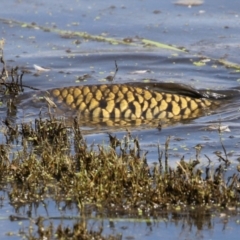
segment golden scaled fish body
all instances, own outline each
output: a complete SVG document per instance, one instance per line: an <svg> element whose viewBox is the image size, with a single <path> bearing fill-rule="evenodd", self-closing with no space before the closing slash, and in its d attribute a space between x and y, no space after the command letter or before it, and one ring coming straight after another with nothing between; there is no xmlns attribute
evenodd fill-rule
<svg viewBox="0 0 240 240"><path fill-rule="evenodd" d="M92 85L68 87L54 89L49 91L55 102L67 105L69 108L79 112L81 116L94 119L114 119L145 120L158 119L177 120L195 118L203 114L205 109L216 105L215 101L205 98L197 91L191 88L181 88L179 92L176 89L168 88L166 83L162 89L162 84L151 84L149 85L141 83L139 84L114 84Z"/></svg>

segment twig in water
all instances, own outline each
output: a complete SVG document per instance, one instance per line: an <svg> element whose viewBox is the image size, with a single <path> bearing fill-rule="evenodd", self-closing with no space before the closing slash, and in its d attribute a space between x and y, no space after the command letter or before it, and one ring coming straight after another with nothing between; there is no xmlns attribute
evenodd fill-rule
<svg viewBox="0 0 240 240"><path fill-rule="evenodd" d="M169 136L166 141L165 144L165 171L167 174L168 170L168 150L169 144L171 137Z"/></svg>
<svg viewBox="0 0 240 240"><path fill-rule="evenodd" d="M221 122L220 122L218 130L220 139L220 142L223 149L225 155L225 159L220 155L217 156L222 160L223 160L227 167L228 166L230 165L230 162L227 155L227 152L223 144L221 134Z"/></svg>
<svg viewBox="0 0 240 240"><path fill-rule="evenodd" d="M118 71L118 66L116 60L115 61L115 71L113 76L112 77L111 75L105 78L109 81L113 81Z"/></svg>
<svg viewBox="0 0 240 240"><path fill-rule="evenodd" d="M159 168L160 173L162 173L163 168L162 161L163 152L164 151L160 150L160 144L158 144L158 154Z"/></svg>

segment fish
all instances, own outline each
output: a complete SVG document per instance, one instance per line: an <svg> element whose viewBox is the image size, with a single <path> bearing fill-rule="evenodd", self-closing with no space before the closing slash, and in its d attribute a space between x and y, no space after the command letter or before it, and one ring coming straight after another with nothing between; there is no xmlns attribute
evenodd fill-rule
<svg viewBox="0 0 240 240"><path fill-rule="evenodd" d="M201 92L186 85L183 85L171 83L128 83L122 84L112 83L110 84L86 85L58 88L51 89L48 92L54 102L58 105L79 114L83 118L96 122L108 122L108 125L116 125L117 121L119 126L121 121L133 121L138 125L145 121L157 121L161 120L170 121L178 121L196 118L205 114L210 110L216 108L220 104L218 100L205 92Z"/></svg>

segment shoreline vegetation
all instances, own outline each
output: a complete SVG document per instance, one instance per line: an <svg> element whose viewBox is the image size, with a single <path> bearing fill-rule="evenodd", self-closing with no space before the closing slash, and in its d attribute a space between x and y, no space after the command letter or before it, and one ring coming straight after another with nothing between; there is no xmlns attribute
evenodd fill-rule
<svg viewBox="0 0 240 240"><path fill-rule="evenodd" d="M24 77L23 73L19 74L17 68L7 70L2 53L1 57L2 69L0 76L0 95L8 99L6 105L6 118L2 122L2 141L0 145L0 182L1 190L7 193L9 202L16 210L16 215L11 215L10 220L14 221L33 220L35 226L29 226L29 231L22 230L20 235L30 239L114 239L121 239L120 234L103 237L103 225L99 225L99 230L92 230L88 227L86 210L91 209L100 213L104 212L106 217L113 215L117 212L122 216L126 214L156 219L158 215L184 211L188 211L190 215L209 216L213 210L239 208L240 188L239 176L240 166L234 166L235 170L230 169L231 163L227 157L226 150L222 144L223 149L226 157L220 157L220 162L217 167L213 167L209 158L209 166L199 168L201 147L196 148L196 158L191 160L180 159L175 170L168 166L169 157L168 150L170 137L165 141L163 151L159 145L159 155L154 166L148 166L147 153L142 153L138 139L131 136L131 133L127 131L124 139L118 139L109 133L109 145L88 145L84 139L78 119L76 117L71 126L67 125L63 118L57 118L50 113L48 118L39 117L32 122L24 122L15 125L8 116L8 111L13 111L17 107L12 104L11 97L20 93L24 87L22 81ZM71 226L65 226L61 224L55 227L50 217L46 218L41 216L34 221L30 209L26 217L17 215L19 208L26 206L37 206L47 199L52 199L57 205L64 202L66 206L74 205L79 211L76 222ZM226 171L231 171L230 177L226 178ZM51 221L47 227L45 221Z"/></svg>

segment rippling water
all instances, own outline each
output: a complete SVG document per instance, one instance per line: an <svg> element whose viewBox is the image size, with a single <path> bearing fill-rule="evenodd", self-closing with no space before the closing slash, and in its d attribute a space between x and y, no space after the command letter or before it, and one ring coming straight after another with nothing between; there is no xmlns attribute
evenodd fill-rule
<svg viewBox="0 0 240 240"><path fill-rule="evenodd" d="M145 81L157 81L182 83L190 85L198 89L208 89L220 91L224 93L238 93L240 80L240 70L222 64L220 60L224 59L239 65L239 36L240 16L238 10L240 6L239 0L209 0L196 7L178 6L167 0L157 2L153 0L115 1L78 1L72 0L66 1L56 0L45 2L39 0L17 1L2 0L0 4L0 21L1 37L5 39L4 54L8 66L18 66L29 71L24 77L24 84L44 90L56 87L71 86L82 84L106 83L106 77L114 73L116 59L119 70L114 81L118 83ZM222 132L225 149L231 154L231 160L236 163L239 157L240 131L240 111L239 107L240 99L237 95L234 99L211 115L202 117L188 122L180 123L164 128L160 131L148 126L144 128L132 128L132 135L139 138L143 152L148 151L148 162L153 165L157 158L157 146L159 142L163 149L166 137L171 136L170 148L171 164L175 166L175 161L184 154L185 159L193 159L195 155L194 146L200 143L203 147L203 152L217 162L214 152L218 150L222 151L218 131L207 131L205 127L220 122L224 126L229 126L230 132ZM99 35L119 40L127 39L136 45L110 44L106 42L80 38L74 35L75 32L86 32L93 35ZM186 48L188 52L173 51L152 47L143 46L140 42L142 38ZM96 132L92 126L86 133L86 138L89 143L96 142L108 142L108 137L105 132L110 130L102 127ZM30 117L26 116L27 107L20 103L16 115L12 116L14 121L31 120L38 114L39 109L32 108ZM50 69L50 71L38 73L34 68L34 64ZM109 129L121 138L125 133L125 129ZM0 110L0 117L4 120L6 107L3 103ZM202 165L208 160L203 155ZM26 25L31 23L34 28ZM27 90L31 95L33 90ZM82 77L87 74L87 78Z"/></svg>

